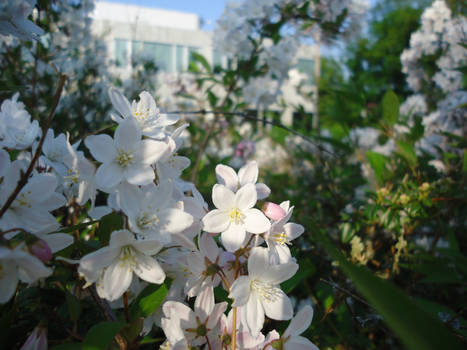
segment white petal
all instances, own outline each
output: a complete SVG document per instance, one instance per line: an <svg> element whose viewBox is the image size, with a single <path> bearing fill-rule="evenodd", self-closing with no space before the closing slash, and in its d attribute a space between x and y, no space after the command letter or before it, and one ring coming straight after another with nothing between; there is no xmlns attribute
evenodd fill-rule
<svg viewBox="0 0 467 350"><path fill-rule="evenodd" d="M156 255L163 247L159 241L155 240L145 239L146 240L142 240L134 241L134 242L130 244L136 249L142 253L146 255L151 256Z"/></svg>
<svg viewBox="0 0 467 350"><path fill-rule="evenodd" d="M135 157L136 161L146 164L152 164L159 160L164 156L168 149L168 145L164 142L146 139L140 142L139 142L137 147L134 152Z"/></svg>
<svg viewBox="0 0 467 350"><path fill-rule="evenodd" d="M135 259L137 263L135 267L133 267L133 271L142 279L150 283L160 284L164 281L166 276L164 271L160 266L156 259L150 257L140 253L136 253Z"/></svg>
<svg viewBox="0 0 467 350"><path fill-rule="evenodd" d="M293 223L288 223L284 225L284 233L286 233L288 239L291 240L292 240L300 236L304 231L304 227L301 225Z"/></svg>
<svg viewBox="0 0 467 350"><path fill-rule="evenodd" d="M276 294L274 300L270 301L266 299L261 299L261 303L264 309L265 314L270 318L276 320L287 320L292 318L293 314L293 308L289 298L282 290L276 289L277 294Z"/></svg>
<svg viewBox="0 0 467 350"><path fill-rule="evenodd" d="M70 234L60 233L56 233L54 234L50 234L41 236L40 238L44 240L47 244L53 253L57 252L67 247L72 244L73 244L73 238Z"/></svg>
<svg viewBox="0 0 467 350"><path fill-rule="evenodd" d="M256 183L255 185L257 193L257 199L260 200L264 199L269 196L269 195L271 192L270 188L266 185L263 183Z"/></svg>
<svg viewBox="0 0 467 350"><path fill-rule="evenodd" d="M216 261L217 257L219 253L219 249L213 237L207 234L205 234L200 236L198 240L199 248L200 251L202 255L206 257L212 262Z"/></svg>
<svg viewBox="0 0 467 350"><path fill-rule="evenodd" d="M223 302L216 304L213 309L209 316L209 319L207 323L207 328L211 329L215 329L221 317L224 313L227 307L227 303L226 302Z"/></svg>
<svg viewBox="0 0 467 350"><path fill-rule="evenodd" d="M193 224L193 217L189 214L180 209L172 208L161 211L161 224L164 230L171 233L179 233L189 227Z"/></svg>
<svg viewBox="0 0 467 350"><path fill-rule="evenodd" d="M238 174L240 185L242 186L249 183L255 184L257 182L258 176L258 166L256 161L250 161L244 166L240 169Z"/></svg>
<svg viewBox="0 0 467 350"><path fill-rule="evenodd" d="M196 315L200 317L201 322L204 322L212 312L214 308L215 301L214 296L214 291L212 286L206 286L198 295L195 300L194 308Z"/></svg>
<svg viewBox="0 0 467 350"><path fill-rule="evenodd" d="M0 265L2 268L2 273L0 276L0 304L6 303L12 297L16 290L18 279L17 267L15 262L8 260L1 260Z"/></svg>
<svg viewBox="0 0 467 350"><path fill-rule="evenodd" d="M234 192L237 190L239 181L236 173L231 167L224 165L220 164L216 166L215 170L218 183L227 187L232 191Z"/></svg>
<svg viewBox="0 0 467 350"><path fill-rule="evenodd" d="M296 336L304 332L310 326L313 316L313 310L310 305L306 305L305 307L301 309L291 321L289 325L285 331L283 337L286 338L289 336Z"/></svg>
<svg viewBox="0 0 467 350"><path fill-rule="evenodd" d="M246 317L246 323L248 328L250 332L254 337L258 335L263 326L264 322L264 312L263 307L255 294L256 293L252 293L246 305L242 310Z"/></svg>
<svg viewBox="0 0 467 350"><path fill-rule="evenodd" d="M202 220L204 226L203 229L204 231L212 233L218 233L226 230L230 224L230 219L227 212L218 209L214 209L205 215Z"/></svg>
<svg viewBox="0 0 467 350"><path fill-rule="evenodd" d="M126 151L135 151L135 149L141 140L141 130L137 122L134 118L129 118L121 122L117 128L115 132L114 138L115 142L115 147L118 149L122 149Z"/></svg>
<svg viewBox="0 0 467 350"><path fill-rule="evenodd" d="M106 292L109 301L115 300L121 297L123 294L129 287L131 283L133 274L132 271L128 265L119 261L116 261L105 270L104 274L103 283L103 287Z"/></svg>
<svg viewBox="0 0 467 350"><path fill-rule="evenodd" d="M127 98L118 90L112 87L109 90L109 96L114 107L124 118L129 117L133 115L131 107L129 102Z"/></svg>
<svg viewBox="0 0 467 350"><path fill-rule="evenodd" d="M85 145L89 150L94 158L98 161L102 163L109 162L116 158L117 152L112 139L109 135L102 134L100 135L92 135L87 137L84 141Z"/></svg>
<svg viewBox="0 0 467 350"><path fill-rule="evenodd" d="M118 249L113 249L108 247L104 247L85 256L81 259L79 269L78 267L78 272L85 277L86 281L92 283L96 281L99 277L101 273L102 269L108 267L118 255L121 251Z"/></svg>
<svg viewBox="0 0 467 350"><path fill-rule="evenodd" d="M259 234L260 233L267 232L271 226L270 222L264 214L259 210L255 208L251 208L253 209L248 209L243 211L245 216L244 221L245 227L248 232Z"/></svg>
<svg viewBox="0 0 467 350"><path fill-rule="evenodd" d="M18 273L19 271L19 279L27 283L31 283L36 281L41 278L47 277L53 273L51 269L46 267L41 261L34 256L30 255L26 253L21 258L17 259L17 261L19 268Z"/></svg>
<svg viewBox="0 0 467 350"><path fill-rule="evenodd" d="M151 166L143 164L137 164L128 167L125 171L124 174L125 179L132 185L140 185L142 186L150 184L155 178L155 174L154 170Z"/></svg>
<svg viewBox="0 0 467 350"><path fill-rule="evenodd" d="M213 187L212 191L212 195L213 203L216 207L217 208L223 210L231 210L235 205L235 195L230 189L223 185L215 184Z"/></svg>
<svg viewBox="0 0 467 350"><path fill-rule="evenodd" d="M118 204L125 214L131 217L136 217L141 213L142 209L142 201L144 196L141 190L136 186L131 185L127 183L123 183L122 185L118 187L117 200Z"/></svg>
<svg viewBox="0 0 467 350"><path fill-rule="evenodd" d="M229 298L234 300L231 306L236 307L245 305L248 301L250 294L250 278L247 276L239 276L234 282L231 287L230 291Z"/></svg>
<svg viewBox="0 0 467 350"><path fill-rule="evenodd" d="M43 200L48 199L55 190L57 186L57 179L54 175L50 174L39 174L32 177L24 187L21 192L36 202L40 202Z"/></svg>
<svg viewBox="0 0 467 350"><path fill-rule="evenodd" d="M297 336L290 338L284 345L284 350L319 350L319 348L310 341L307 339L301 336Z"/></svg>
<svg viewBox="0 0 467 350"><path fill-rule="evenodd" d="M122 168L115 163L103 163L98 169L96 173L95 182L96 180L96 185L100 188L111 188L119 184L123 178Z"/></svg>
<svg viewBox="0 0 467 350"><path fill-rule="evenodd" d="M241 210L246 210L251 208L256 204L257 198L256 188L254 184L248 183L242 187L238 190L235 196L235 199L236 207L240 209Z"/></svg>
<svg viewBox="0 0 467 350"><path fill-rule="evenodd" d="M260 278L264 273L269 265L269 257L267 249L262 247L256 247L251 249L250 256L248 259L248 273L251 279Z"/></svg>
<svg viewBox="0 0 467 350"><path fill-rule="evenodd" d="M275 284L279 284L291 278L297 272L299 265L294 262L289 262L289 263L277 265L271 265L266 268L263 272L261 276L261 280L270 283Z"/></svg>
<svg viewBox="0 0 467 350"><path fill-rule="evenodd" d="M243 225L238 225L232 222L226 230L222 232L221 239L222 243L226 250L230 252L234 252L240 248L241 248L246 236L246 232Z"/></svg>

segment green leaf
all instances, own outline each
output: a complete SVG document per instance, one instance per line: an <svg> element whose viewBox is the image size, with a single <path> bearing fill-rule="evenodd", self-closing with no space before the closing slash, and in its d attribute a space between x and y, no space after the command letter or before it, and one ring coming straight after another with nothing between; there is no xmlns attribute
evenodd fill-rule
<svg viewBox="0 0 467 350"><path fill-rule="evenodd" d="M314 236L332 258L338 262L340 267L343 271L353 282L357 288L377 311L382 315L384 320L395 333L399 336L401 340L408 349L415 350L431 350L448 349L453 350L462 349L461 345L452 333L450 333L440 321L434 318L417 305L413 300L389 282L377 277L367 269L350 263L338 249L333 244L330 240L315 224L311 223Z"/></svg>
<svg viewBox="0 0 467 350"><path fill-rule="evenodd" d="M82 348L82 344L80 343L67 343L63 344L57 345L49 349L52 350L81 350Z"/></svg>
<svg viewBox="0 0 467 350"><path fill-rule="evenodd" d="M161 285L150 285L143 290L132 304L131 309L131 318L134 319L138 317L147 317L153 313L163 302L170 286L171 280L167 280Z"/></svg>
<svg viewBox="0 0 467 350"><path fill-rule="evenodd" d="M398 154L402 156L409 164L410 166L414 166L417 164L418 160L416 154L412 145L406 142L401 141L397 141L396 143L398 147Z"/></svg>
<svg viewBox="0 0 467 350"><path fill-rule="evenodd" d="M467 150L464 150L463 155L463 172L466 173L467 173Z"/></svg>
<svg viewBox="0 0 467 350"><path fill-rule="evenodd" d="M67 292L66 297L66 302L68 310L71 320L76 321L79 319L81 312L81 305L77 297Z"/></svg>
<svg viewBox="0 0 467 350"><path fill-rule="evenodd" d="M142 330L143 330L144 322L144 318L142 317L138 317L140 318L137 318L129 324L128 324L122 329L121 333L130 343L135 341L139 336Z"/></svg>
<svg viewBox="0 0 467 350"><path fill-rule="evenodd" d="M211 72L211 68L209 63L204 56L192 51L190 54L191 55L191 59L198 62L204 67L207 72Z"/></svg>
<svg viewBox="0 0 467 350"><path fill-rule="evenodd" d="M102 218L97 231L97 235L102 243L108 243L110 239L110 236L113 231L122 229L123 225L123 220L122 215L116 212L112 212L112 213L107 215Z"/></svg>
<svg viewBox="0 0 467 350"><path fill-rule="evenodd" d="M374 172L379 184L383 183L386 178L387 169L386 166L387 160L388 162L387 157L379 153L371 151L367 151L366 153L367 159Z"/></svg>
<svg viewBox="0 0 467 350"><path fill-rule="evenodd" d="M393 126L398 121L399 115L399 103L397 95L391 90L388 90L383 97L382 104L383 119L389 126Z"/></svg>
<svg viewBox="0 0 467 350"><path fill-rule="evenodd" d="M108 348L115 337L121 329L125 326L125 322L117 322L105 321L107 322L102 322L95 325L89 330L86 336L82 345L82 350L104 350Z"/></svg>

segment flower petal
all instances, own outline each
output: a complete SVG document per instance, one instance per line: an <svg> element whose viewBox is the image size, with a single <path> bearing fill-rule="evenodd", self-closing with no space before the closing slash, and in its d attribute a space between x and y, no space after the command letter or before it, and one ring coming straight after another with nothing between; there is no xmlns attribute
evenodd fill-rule
<svg viewBox="0 0 467 350"><path fill-rule="evenodd" d="M285 343L284 348L286 350L318 350L320 349L309 340L301 336L296 336L291 338Z"/></svg>
<svg viewBox="0 0 467 350"><path fill-rule="evenodd" d="M248 301L250 294L250 278L247 276L239 276L233 283L230 290L229 298L234 300L231 306L236 307L245 305Z"/></svg>
<svg viewBox="0 0 467 350"><path fill-rule="evenodd" d="M126 118L129 117L133 116L132 110L129 102L127 98L118 90L112 87L109 90L109 96L114 107L122 116Z"/></svg>
<svg viewBox="0 0 467 350"><path fill-rule="evenodd" d="M301 309L291 321L289 325L285 331L283 337L286 338L289 336L296 336L304 332L310 326L313 316L313 309L310 305L306 305L305 307Z"/></svg>
<svg viewBox="0 0 467 350"><path fill-rule="evenodd" d="M231 167L221 164L220 164L216 166L215 170L218 183L227 187L232 191L235 192L238 188L238 183L239 183L237 175L235 171Z"/></svg>
<svg viewBox="0 0 467 350"><path fill-rule="evenodd" d="M136 165L130 166L125 170L124 175L126 181L133 185L140 185L142 186L150 184L155 178L155 174L154 170L151 166L143 164Z"/></svg>
<svg viewBox="0 0 467 350"><path fill-rule="evenodd" d="M100 188L111 188L119 184L123 178L123 173L122 168L115 163L103 163L98 169L95 177L96 185Z"/></svg>
<svg viewBox="0 0 467 350"><path fill-rule="evenodd" d="M122 296L124 292L128 289L132 281L133 273L131 269L128 264L122 263L120 261L116 261L105 270L103 280L103 287L106 292L108 300L111 301L115 300Z"/></svg>
<svg viewBox="0 0 467 350"><path fill-rule="evenodd" d="M243 211L245 216L244 221L245 227L248 232L259 234L260 233L266 232L270 229L271 225L270 221L266 217L261 211L255 208L251 208L253 209L248 209Z"/></svg>
<svg viewBox="0 0 467 350"><path fill-rule="evenodd" d="M269 259L268 250L263 247L256 247L251 249L250 253L250 257L248 259L248 273L251 279L255 279L261 277L269 266Z"/></svg>
<svg viewBox="0 0 467 350"><path fill-rule="evenodd" d="M134 151L135 159L138 162L145 164L152 164L161 159L165 154L168 150L168 145L164 142L146 139L138 143L137 147Z"/></svg>
<svg viewBox="0 0 467 350"><path fill-rule="evenodd" d="M246 232L243 225L238 225L232 222L226 230L222 232L221 239L222 243L226 250L230 252L234 252L240 248L241 248L246 236Z"/></svg>
<svg viewBox="0 0 467 350"><path fill-rule="evenodd" d="M115 148L120 149L127 151L134 151L138 144L141 140L141 130L136 120L132 117L124 120L120 123L115 132L114 138L115 142Z"/></svg>
<svg viewBox="0 0 467 350"><path fill-rule="evenodd" d="M242 186L249 183L255 184L257 182L258 176L258 166L256 161L250 161L244 166L239 170L238 175L240 186Z"/></svg>
<svg viewBox="0 0 467 350"><path fill-rule="evenodd" d="M102 134L100 135L92 135L87 137L84 141L85 145L89 150L94 158L95 159L100 162L103 163L109 162L116 158L117 154L117 151L114 145L113 139L108 135Z"/></svg>
<svg viewBox="0 0 467 350"><path fill-rule="evenodd" d="M219 209L214 209L205 215L202 220L203 226L204 224L203 230L207 232L214 233L218 233L226 230L230 224L230 220L227 212Z"/></svg>
<svg viewBox="0 0 467 350"><path fill-rule="evenodd" d="M290 300L288 296L281 290L277 288L273 299L261 299L261 303L264 309L265 314L270 318L276 320L287 320L292 318L293 314L293 308Z"/></svg>
<svg viewBox="0 0 467 350"><path fill-rule="evenodd" d="M237 192L235 196L235 199L236 207L242 210L250 209L251 208L256 204L257 198L256 188L254 184L249 183L241 187Z"/></svg>
<svg viewBox="0 0 467 350"><path fill-rule="evenodd" d="M140 253L135 254L135 259L137 263L135 267L133 267L133 271L142 279L150 283L159 284L163 283L165 279L166 275L165 273L159 264L156 259Z"/></svg>
<svg viewBox="0 0 467 350"><path fill-rule="evenodd" d="M292 240L300 236L304 231L304 227L301 225L293 223L288 223L284 225L284 232L286 233L288 240Z"/></svg>
<svg viewBox="0 0 467 350"><path fill-rule="evenodd" d="M266 185L263 183L256 183L255 185L257 193L257 199L260 200L264 199L269 196L269 195L271 192L270 188Z"/></svg>
<svg viewBox="0 0 467 350"><path fill-rule="evenodd" d="M235 199L236 197L234 193L227 187L223 185L215 184L213 187L212 191L212 195L213 203L216 207L216 208L224 210L228 210L232 209L235 205Z"/></svg>
<svg viewBox="0 0 467 350"><path fill-rule="evenodd" d="M242 313L245 318L247 326L252 336L256 337L260 332L263 326L265 313L263 307L260 302L256 293L252 293L245 307L242 308Z"/></svg>
<svg viewBox="0 0 467 350"><path fill-rule="evenodd" d="M215 302L214 293L213 287L208 285L199 293L195 300L194 309L196 315L200 317L201 322L205 321L211 313L213 311Z"/></svg>
<svg viewBox="0 0 467 350"><path fill-rule="evenodd" d="M165 231L172 233L179 233L189 227L193 224L193 217L189 214L180 209L175 208L166 209L161 211L160 215L161 221L160 223Z"/></svg>

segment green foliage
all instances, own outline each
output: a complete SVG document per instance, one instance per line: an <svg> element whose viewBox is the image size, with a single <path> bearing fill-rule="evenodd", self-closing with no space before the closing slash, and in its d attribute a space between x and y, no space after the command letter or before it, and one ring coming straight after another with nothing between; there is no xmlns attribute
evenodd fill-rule
<svg viewBox="0 0 467 350"><path fill-rule="evenodd" d="M147 317L153 313L163 302L167 294L170 287L170 281L167 281L160 285L150 285L143 290L134 301L131 306L131 318L134 319L141 317Z"/></svg>
<svg viewBox="0 0 467 350"><path fill-rule="evenodd" d="M97 324L90 329L87 334L83 342L82 346L82 350L103 350L108 349L115 337L121 329L125 326L125 322L117 322L106 321Z"/></svg>

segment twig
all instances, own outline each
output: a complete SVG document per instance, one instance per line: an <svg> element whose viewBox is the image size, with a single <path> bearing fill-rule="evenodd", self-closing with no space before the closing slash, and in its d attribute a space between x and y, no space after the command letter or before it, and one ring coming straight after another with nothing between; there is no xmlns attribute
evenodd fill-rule
<svg viewBox="0 0 467 350"><path fill-rule="evenodd" d="M316 147L320 150L333 156L337 157L334 153L330 151L314 141L309 137L304 135L299 132L280 123L273 121L268 120L260 119L253 115L249 113L245 112L229 112L217 111L201 110L196 111L175 111L165 112L165 114L210 114L221 115L238 116L246 119L263 122L267 124L275 126L285 130L301 138Z"/></svg>
<svg viewBox="0 0 467 350"><path fill-rule="evenodd" d="M29 178L40 155L42 148L44 142L47 134L47 131L50 127L54 114L59 102L67 76L64 74L60 74L59 79L58 86L54 97L54 101L52 107L43 127L42 131L42 135L38 145L35 153L30 163L28 168L25 173L23 173L13 193L9 196L7 200L3 206L0 210L0 219L12 204L22 189L26 184Z"/></svg>
<svg viewBox="0 0 467 350"><path fill-rule="evenodd" d="M369 304L365 301L365 300L349 291L341 287L335 283L331 281L326 280L322 278L319 280L329 285L334 288L335 288L344 293L348 295L362 303L371 308L374 308Z"/></svg>

